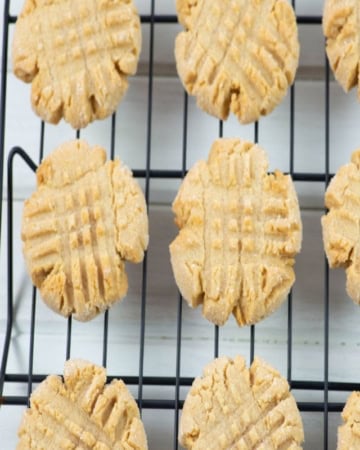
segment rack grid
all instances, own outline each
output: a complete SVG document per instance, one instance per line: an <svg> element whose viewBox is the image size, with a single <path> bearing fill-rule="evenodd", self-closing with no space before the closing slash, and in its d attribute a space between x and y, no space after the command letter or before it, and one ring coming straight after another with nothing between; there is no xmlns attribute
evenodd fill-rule
<svg viewBox="0 0 360 450"><path fill-rule="evenodd" d="M19 158L27 165L30 173L35 171L38 163L42 160L44 149L44 135L46 126L42 121L40 130L38 161L33 161L25 149L16 146L9 151L4 148L6 121L7 70L9 31L18 18L10 14L10 0L5 0L3 22L2 67L0 109L0 144L1 148L0 165L0 192L3 199L3 189L5 161L7 153L7 208L6 212L7 228L7 266L8 271L7 290L7 300L1 304L1 308L7 308L7 325L0 369L0 406L7 407L14 405L27 405L34 384L43 380L48 374L33 373L34 341L36 333L36 318L37 293L34 287L31 302L30 331L28 372L24 373L8 373L7 363L14 321L13 268L14 264L13 243L13 186L16 175L14 168L14 159ZM128 376L122 373L108 378L121 377L126 384L137 386L137 401L140 409L164 409L174 411L174 426L173 449L179 448L177 440L179 413L183 404L179 393L182 387L191 385L193 378L181 376L182 325L183 309L183 300L179 294L177 309L176 356L176 371L173 377L144 376L145 329L146 324L148 261L146 255L142 267L142 280L139 354L139 370L137 376ZM324 346L323 350L324 366L323 381L317 381L294 379L292 373L292 363L293 341L292 337L293 319L292 294L289 295L287 317L287 378L292 390L318 391L323 393L323 401L298 402L300 411L323 413L324 419L324 449L328 449L328 413L341 411L344 404L329 401L329 392L360 390L360 383L332 382L329 377L329 270L324 256L324 296L323 300L324 328ZM151 0L151 14L141 16L141 23L150 26L149 45L148 94L147 105L147 130L146 165L145 169L132 168L135 177L143 179L145 183L145 199L149 203L152 179L183 179L187 170L188 102L188 96L184 92L183 109L182 164L175 170L151 170L151 147L153 100L154 57L154 38L155 28L164 24L177 24L176 15L155 15L155 1ZM313 173L303 173L294 171L294 136L296 89L296 81L291 90L290 98L289 157L289 171L294 181L300 182L321 183L325 189L332 175L329 171L330 101L329 91L330 73L328 62L326 60L324 77L325 105L325 166L323 172ZM143 389L145 385L174 387L173 397L166 399L144 399ZM102 363L106 368L108 355L109 312L105 312L103 322L103 338ZM9 396L3 394L5 384L27 383L27 396ZM71 355L72 335L72 320L70 316L67 323L67 331L65 355L68 359ZM297 16L297 24L319 25L323 19L319 16ZM111 140L110 157L115 157L116 112L111 119ZM249 328L250 336L250 361L254 358L256 343L256 325ZM219 356L219 328L214 326L214 357ZM254 126L254 141L258 142L258 135L261 124L257 123ZM223 124L220 120L218 134L220 138L223 133ZM76 137L80 137L80 132L76 131Z"/></svg>

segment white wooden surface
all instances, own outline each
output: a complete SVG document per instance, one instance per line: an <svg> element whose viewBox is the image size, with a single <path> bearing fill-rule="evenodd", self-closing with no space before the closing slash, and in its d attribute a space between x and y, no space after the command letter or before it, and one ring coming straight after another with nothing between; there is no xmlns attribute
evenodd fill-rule
<svg viewBox="0 0 360 450"><path fill-rule="evenodd" d="M323 205L324 184L297 183L304 228L303 249L297 260L293 304L293 356L292 367L294 379L322 380L324 368L324 312L323 307L324 281L324 259L320 223ZM144 375L175 376L176 340L176 321L178 297L169 262L168 246L176 233L170 206L180 182L165 180L151 180L150 234L151 238L148 259L145 362ZM350 301L345 292L345 278L342 270L330 273L330 380L335 381L359 381L360 361L359 308ZM183 119L183 92L181 84L176 77L156 77L154 81L151 153L151 169L179 169L181 165ZM24 268L19 232L22 203L34 188L34 176L18 159L15 164L14 241L15 268L14 279L15 322L7 372L28 371L29 320L31 285ZM295 172L323 172L325 167L324 114L325 93L323 80L306 81L298 79L295 90ZM130 290L127 298L111 310L110 323L108 373L138 374L139 358L141 266L129 266ZM121 158L133 169L143 169L146 163L147 109L148 80L145 75L130 79L130 88L117 113L116 126L116 155ZM331 118L330 155L330 168L332 172L348 160L352 151L359 146L360 130L358 124L359 110L355 91L345 95L337 84L332 81L330 91ZM9 72L8 79L5 150L19 144L37 161L40 124L29 105L29 87L18 81ZM66 322L46 308L39 299L37 306L34 371L38 373L61 372L65 356ZM214 328L203 319L199 310L192 310L184 303L183 312L181 375L196 376L213 356ZM260 121L259 134L260 144L269 152L270 170L277 168L285 171L289 170L289 96L273 113ZM256 354L265 358L286 376L287 362L287 303L280 310L256 327ZM218 136L218 122L197 109L194 100L189 99L187 168L200 158L206 158L211 143ZM103 318L99 318L87 324L73 323L72 357L80 356L101 364ZM145 411L144 420L151 449L163 450L172 448L174 420L173 411ZM320 27L302 26L300 30L301 66L318 66L320 75L324 61L323 40ZM234 355L241 352L249 359L249 328L239 329L232 318L220 331L220 354ZM23 407L0 407L0 448L6 450L15 449L15 437ZM156 29L155 58L157 64L173 64L173 40L179 26L158 25ZM320 449L323 444L323 419L321 414L303 413L306 437L305 450ZM6 215L1 237L0 274L0 346L5 328L6 276ZM74 138L75 133L67 124L61 123L57 126L45 126L45 154L65 140ZM110 145L110 119L91 125L80 134L92 144ZM253 126L242 126L233 118L224 124L224 135L253 139ZM296 1L298 14L321 14L322 1ZM174 398L174 388L144 388L145 398ZM341 420L338 414L329 414L330 450L336 449L336 429ZM174 1L156 0L156 13L175 13ZM296 392L300 401L322 400L322 392ZM26 394L26 386L6 386L6 394ZM148 26L144 26L144 43L142 61L146 62L148 55ZM149 13L149 1L137 2L141 13ZM346 394L332 393L331 400L344 401ZM12 13L16 14L22 1L12 2ZM6 208L7 196L5 188L2 208Z"/></svg>

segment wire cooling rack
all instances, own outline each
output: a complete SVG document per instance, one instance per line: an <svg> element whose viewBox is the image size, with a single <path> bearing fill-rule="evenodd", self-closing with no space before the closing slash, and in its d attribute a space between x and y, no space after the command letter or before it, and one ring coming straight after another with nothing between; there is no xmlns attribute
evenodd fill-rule
<svg viewBox="0 0 360 450"><path fill-rule="evenodd" d="M33 367L34 355L34 342L36 335L36 316L37 294L33 288L29 321L30 331L28 370L22 373L9 373L7 366L9 350L12 344L12 333L14 326L14 287L13 283L14 257L13 241L14 235L13 214L13 188L16 171L14 167L14 159L21 159L27 166L30 174L35 171L44 154L44 136L46 125L42 122L40 128L38 160L34 161L29 155L26 148L16 147L9 149L4 148L7 113L7 70L9 33L17 17L10 14L10 0L5 0L2 57L1 97L0 110L1 180L0 187L3 199L4 168L6 168L7 195L6 210L7 242L1 239L1 245L7 245L7 299L3 299L0 307L7 309L7 322L0 371L0 407L11 408L11 405L27 405L34 384L43 380L47 374L34 373ZM175 375L169 377L144 375L144 354L146 345L145 334L147 310L148 260L145 256L142 269L138 375L132 376L122 373L110 377L120 377L128 384L137 388L137 400L140 410L149 409L162 409L172 411L174 418L173 449L179 448L177 440L179 413L182 407L181 388L191 385L193 378L181 376L182 327L183 323L183 299L178 296L176 330L176 356ZM305 412L315 412L323 414L323 437L324 449L328 449L329 413L341 411L345 403L329 401L329 392L334 391L351 391L360 389L359 383L332 382L329 378L329 347L330 343L329 316L329 274L328 267L324 257L323 280L323 297L324 345L322 355L324 362L323 379L314 381L294 378L292 369L293 347L293 308L292 295L289 296L287 311L287 350L284 356L287 360L287 379L293 391L301 390L319 392L322 400L303 402L298 402L299 410ZM151 189L150 182L154 179L182 179L186 173L188 150L188 97L184 93L183 102L182 147L182 163L177 169L165 170L153 170L150 163L152 151L153 88L154 72L155 29L163 24L177 24L176 15L155 15L155 1L151 0L150 14L141 16L142 24L149 25L149 52L146 139L146 163L144 169L133 168L134 175L144 181L145 197L149 205ZM296 84L291 88L289 118L289 172L295 181L301 183L321 183L325 189L331 177L329 166L330 106L329 86L330 82L330 70L326 61L323 86L324 92L325 167L323 171L315 173L304 173L295 171L294 159L295 155L294 137L296 89ZM144 398L144 386L159 386L171 388L172 395L168 398L154 399ZM103 320L102 363L106 367L108 358L109 313L105 312ZM27 394L20 396L4 394L4 386L21 383L27 385ZM73 340L71 316L67 323L65 356L70 358ZM111 118L110 156L115 157L116 114ZM297 16L298 24L317 25L321 24L321 16ZM254 358L256 347L256 327L250 328L249 348L250 360ZM219 328L215 326L213 342L213 357L219 356ZM257 143L260 125L254 124L253 139ZM223 134L223 124L220 120L218 132L220 138Z"/></svg>

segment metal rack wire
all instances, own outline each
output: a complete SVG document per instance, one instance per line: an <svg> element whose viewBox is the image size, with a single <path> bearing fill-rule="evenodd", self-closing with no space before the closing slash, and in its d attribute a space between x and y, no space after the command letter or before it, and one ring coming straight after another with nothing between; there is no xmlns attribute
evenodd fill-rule
<svg viewBox="0 0 360 450"><path fill-rule="evenodd" d="M33 384L42 381L47 374L33 373L35 325L37 294L33 288L30 322L30 333L28 371L24 373L8 373L7 364L13 326L13 310L14 306L13 291L13 202L14 160L19 158L29 169L29 173L36 170L37 163L42 160L44 148L44 134L46 125L42 122L40 132L38 162L32 161L25 149L15 147L10 151L7 162L7 230L8 236L7 251L8 278L7 283L7 301L0 306L7 309L7 325L0 369L0 406L27 405ZM179 412L182 406L180 387L192 385L192 378L181 376L182 325L183 309L183 300L179 295L177 308L176 359L176 369L174 377L144 377L144 363L147 293L148 262L146 256L142 268L139 368L138 376L119 375L127 384L138 386L137 399L140 409L166 409L174 411L174 430L173 449L179 448L177 440ZM301 411L322 412L324 416L324 449L328 449L328 413L342 411L343 403L329 402L329 391L351 391L360 389L360 384L352 383L332 382L329 378L329 277L328 267L324 257L324 350L324 368L323 381L310 381L294 379L292 373L292 361L293 343L292 336L293 320L292 295L289 296L287 318L287 378L292 390L311 390L323 392L323 402L301 402L297 405ZM166 179L180 179L185 176L187 165L188 112L188 97L184 93L183 112L182 163L178 170L152 170L150 165L152 149L151 145L152 127L154 60L154 34L156 25L177 23L176 15L155 15L155 1L151 0L151 15L141 16L141 22L150 25L149 54L146 165L144 170L133 169L134 175L145 180L145 197L148 204L150 196L150 181L155 178ZM325 96L325 164L324 171L320 173L299 173L294 170L294 135L296 84L291 90L290 104L289 151L289 171L295 181L301 182L322 183L326 187L331 177L329 170L329 145L330 125L329 66L326 62L324 82ZM16 21L16 17L10 15L10 0L5 0L2 54L2 68L0 110L0 144L1 148L0 163L0 191L2 199L3 175L6 151L4 144L6 120L7 65L9 29ZM174 388L174 396L168 399L144 399L143 390L144 385L163 386L170 386ZM3 394L5 384L27 383L27 396L9 396ZM108 356L108 343L109 319L108 312L104 313L102 363L106 367ZM67 326L66 346L64 356L68 359L71 355L72 333L72 320L70 316ZM298 24L319 25L322 17L307 16L297 16ZM250 329L250 361L254 358L256 346L256 329L253 325ZM116 115L113 115L111 126L111 156L114 157L115 143ZM219 327L214 327L214 357L219 356ZM256 123L254 127L254 141L257 142L260 124ZM219 122L219 137L223 135L223 123ZM0 227L2 217L0 207ZM81 136L77 131L76 136Z"/></svg>

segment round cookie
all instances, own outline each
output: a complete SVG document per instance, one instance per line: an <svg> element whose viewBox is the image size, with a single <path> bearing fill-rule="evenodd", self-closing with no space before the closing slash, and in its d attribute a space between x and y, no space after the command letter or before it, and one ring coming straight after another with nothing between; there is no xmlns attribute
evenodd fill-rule
<svg viewBox="0 0 360 450"><path fill-rule="evenodd" d="M56 124L62 117L76 129L84 127L96 119L103 119L114 112L128 87L127 76L135 74L141 46L141 33L140 20L132 0L103 0L99 1L77 0L26 0L22 10L18 18L15 29L12 50L13 71L16 76L26 82L32 82L31 102L34 110L44 121Z"/></svg>
<svg viewBox="0 0 360 450"><path fill-rule="evenodd" d="M226 450L236 448L240 449L274 450L288 448L293 450L300 449L304 438L302 421L295 400L289 391L288 383L279 373L263 361L256 357L249 370L246 366L245 360L241 355L232 359L225 357L218 358L205 367L202 377L196 378L185 400L180 423L179 438L181 445L190 450Z"/></svg>
<svg viewBox="0 0 360 450"><path fill-rule="evenodd" d="M264 150L250 142L234 139L219 139L214 142L207 162L201 160L191 168L183 181L173 205L175 220L181 231L170 246L171 262L176 282L183 296L193 308L202 305L204 315L209 321L222 326L232 312L240 326L258 322L276 310L286 297L295 279L293 267L295 255L301 248L302 227L297 197L291 178L278 171L268 175L268 160Z"/></svg>
<svg viewBox="0 0 360 450"><path fill-rule="evenodd" d="M359 52L360 38L358 20L360 13L360 6L358 0L325 0L323 19L323 31L326 38L326 51L330 65L335 77L344 90L347 92L356 85L358 85L358 97L360 101L359 73L360 51Z"/></svg>
<svg viewBox="0 0 360 450"><path fill-rule="evenodd" d="M346 285L347 293L355 303L360 304L360 273L359 269L360 261L360 236L358 224L360 219L360 211L359 207L360 197L360 149L352 154L350 163L341 167L331 181L326 191L325 198L325 205L329 210L327 214L322 217L322 226L324 246L329 265L332 268L342 267L346 269L346 273L347 281Z"/></svg>
<svg viewBox="0 0 360 450"><path fill-rule="evenodd" d="M63 378L53 375L48 376L35 390L31 396L31 406L25 413L18 431L19 441L16 450L61 449L72 449L117 450L130 449L147 450L147 439L136 402L122 380L114 380L106 386L106 372L104 368L92 364L86 361L76 359L67 361L65 365Z"/></svg>
<svg viewBox="0 0 360 450"><path fill-rule="evenodd" d="M220 119L227 119L231 110L243 124L258 120L260 116L269 114L282 100L294 80L299 58L299 44L295 13L287 0L177 0L178 21L186 28L176 37L175 52L178 74L187 92L196 97L198 106L208 113Z"/></svg>
<svg viewBox="0 0 360 450"><path fill-rule="evenodd" d="M352 392L347 401L342 413L342 418L344 422L338 429L338 439L337 450L355 450L360 448L360 392Z"/></svg>
<svg viewBox="0 0 360 450"><path fill-rule="evenodd" d="M142 191L129 169L120 160L106 161L106 151L100 147L91 148L85 141L75 140L64 144L52 152L39 166L37 172L37 189L24 204L22 224L23 249L28 271L35 286L39 288L42 298L53 310L65 316L73 314L74 318L83 321L89 320L125 296L127 291L127 280L124 261L141 262L148 243L148 223L146 205Z"/></svg>

